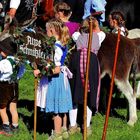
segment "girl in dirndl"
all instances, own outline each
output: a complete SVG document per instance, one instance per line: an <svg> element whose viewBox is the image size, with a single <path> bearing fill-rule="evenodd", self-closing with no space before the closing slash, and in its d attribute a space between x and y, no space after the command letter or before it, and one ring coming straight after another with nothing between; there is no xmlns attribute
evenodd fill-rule
<svg viewBox="0 0 140 140"><path fill-rule="evenodd" d="M109 22L110 26L112 29L112 33L116 33L117 35L119 28L121 32L119 33L123 36L127 36L128 35L128 31L126 27L125 26L125 18L122 12L118 11L114 11L110 13L109 18Z"/></svg>
<svg viewBox="0 0 140 140"><path fill-rule="evenodd" d="M74 78L70 79L70 83L72 95L73 104L73 108L70 112L69 114L70 120L70 126L69 133L73 134L74 133L80 130L80 129L77 125L77 119L78 107L82 105L83 107L84 97L84 91L85 79L86 67L87 51L89 36L89 18L88 18L83 21L83 22L80 29L81 34L76 41L77 51L72 55L69 67L72 73L73 73L73 77ZM99 64L97 56L98 50L100 49L101 43L104 39L105 38L105 34L104 32L100 30L98 22L96 19L93 19L93 34L91 52L90 63L89 74L88 89L87 108L87 131L89 136L92 132L90 131L92 130L90 126L92 115L93 111L94 113L98 111L99 93L100 87L99 68Z"/></svg>
<svg viewBox="0 0 140 140"><path fill-rule="evenodd" d="M68 29L61 21L56 19L52 19L46 23L46 27L47 35L50 37L54 36L56 40L55 45L55 50L54 59L55 67L52 71L52 76L47 77L48 82L47 80L48 85L46 95L46 102L45 109L46 113L53 113L54 129L53 133L49 138L49 140L53 140L57 139L62 140L63 138L62 139L63 136L68 137L68 135L63 135L62 130L62 128L67 126L66 122L62 124L62 120L64 117L67 121L66 116L67 118L66 114L72 109L72 105L71 92L69 82L67 76L71 77L72 75L68 68L65 65L64 67L64 63L67 53L67 46L66 48L69 38L69 33ZM34 70L34 75L37 76L40 72L39 70Z"/></svg>

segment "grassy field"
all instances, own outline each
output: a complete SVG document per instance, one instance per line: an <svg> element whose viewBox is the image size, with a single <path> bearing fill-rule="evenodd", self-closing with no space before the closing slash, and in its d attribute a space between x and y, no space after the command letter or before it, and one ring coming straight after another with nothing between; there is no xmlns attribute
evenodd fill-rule
<svg viewBox="0 0 140 140"><path fill-rule="evenodd" d="M34 79L33 75L31 71L27 71L20 83L20 93L18 105L19 119L19 124L20 128L19 133L16 134L11 137L8 137L0 135L0 140L33 140L33 130L34 110ZM137 124L133 127L129 127L127 124L126 118L127 112L125 108L118 108L117 110L116 108L117 115L118 113L117 117L110 117L109 120L107 132L106 140L140 140L140 121L138 120ZM37 140L47 140L48 136L48 134L50 131L52 127L51 118L51 116L41 113L38 110L37 119ZM92 126L93 132L92 136L87 139L89 140L101 140L102 136L103 128L104 126L105 116L98 113L92 118ZM81 133L74 135L70 137L70 140L82 140L82 136ZM138 118L140 118L140 112L138 109Z"/></svg>

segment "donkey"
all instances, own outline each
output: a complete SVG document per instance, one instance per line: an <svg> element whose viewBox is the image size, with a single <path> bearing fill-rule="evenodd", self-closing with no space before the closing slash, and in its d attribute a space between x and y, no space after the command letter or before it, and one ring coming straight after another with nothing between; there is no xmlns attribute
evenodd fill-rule
<svg viewBox="0 0 140 140"><path fill-rule="evenodd" d="M120 38L120 42L118 54L117 64L116 68L115 77L114 81L118 88L125 96L128 101L129 105L129 118L128 125L134 126L133 125L136 123L137 119L136 100L136 96L140 95L140 83L138 84L137 93L136 92L135 88L130 84L129 79L132 74L134 75L139 73L140 71L140 38L135 39L131 39L121 36ZM116 46L117 38L117 34L108 33L107 35L106 33L106 37L102 44L102 45L98 53L99 63L100 61L101 73L101 78L102 78L107 74L111 77L113 67L114 63L114 59ZM136 77L134 76L133 76L134 78Z"/></svg>

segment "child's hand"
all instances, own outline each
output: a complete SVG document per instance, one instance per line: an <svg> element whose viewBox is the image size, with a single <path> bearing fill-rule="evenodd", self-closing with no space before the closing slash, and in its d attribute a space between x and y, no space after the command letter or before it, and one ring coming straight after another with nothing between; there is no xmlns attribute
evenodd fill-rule
<svg viewBox="0 0 140 140"><path fill-rule="evenodd" d="M34 76L37 77L38 77L39 73L40 75L40 71L41 70L37 69L32 72L34 72Z"/></svg>

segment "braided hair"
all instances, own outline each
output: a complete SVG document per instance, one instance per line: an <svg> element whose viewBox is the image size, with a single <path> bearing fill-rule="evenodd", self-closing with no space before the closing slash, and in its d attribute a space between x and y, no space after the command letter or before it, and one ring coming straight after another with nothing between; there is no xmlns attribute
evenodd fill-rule
<svg viewBox="0 0 140 140"><path fill-rule="evenodd" d="M59 37L60 42L61 40L62 45L66 46L64 45L68 44L70 38L69 31L68 27L66 26L65 25L61 20L57 19L56 20L55 18L50 20L46 23L46 27L50 28L54 28L57 33Z"/></svg>
<svg viewBox="0 0 140 140"><path fill-rule="evenodd" d="M124 27L125 31L125 36L129 35L128 34L128 31L126 27L125 26L125 19L123 13L119 11L114 11L110 13L110 15L112 19L112 20L116 20L119 27Z"/></svg>

